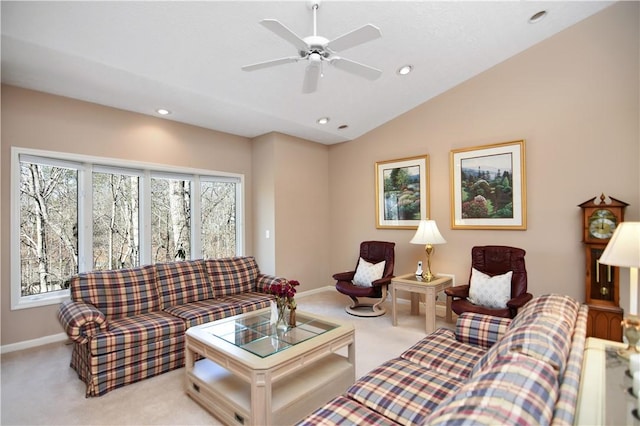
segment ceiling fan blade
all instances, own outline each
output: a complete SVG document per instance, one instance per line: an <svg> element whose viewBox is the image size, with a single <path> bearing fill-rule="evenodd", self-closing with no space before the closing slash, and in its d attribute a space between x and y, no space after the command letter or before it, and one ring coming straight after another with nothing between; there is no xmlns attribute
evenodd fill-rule
<svg viewBox="0 0 640 426"><path fill-rule="evenodd" d="M370 80L375 80L381 76L382 72L375 68L350 60L343 58L335 57L330 60L331 64L337 68L350 73L366 78Z"/></svg>
<svg viewBox="0 0 640 426"><path fill-rule="evenodd" d="M306 68L302 91L306 94L316 92L321 73L321 61L319 60L315 61L311 60L310 59L309 64Z"/></svg>
<svg viewBox="0 0 640 426"><path fill-rule="evenodd" d="M288 63L296 62L300 60L300 57L288 57L272 60L262 62L243 66L240 68L244 71L252 71L283 64Z"/></svg>
<svg viewBox="0 0 640 426"><path fill-rule="evenodd" d="M368 24L336 38L328 43L327 48L335 52L341 51L375 39L381 37L381 32L379 28L371 24Z"/></svg>
<svg viewBox="0 0 640 426"><path fill-rule="evenodd" d="M273 19L264 19L259 23L274 33L287 41L295 46L298 51L306 51L310 48L305 41L292 31L284 25L278 21Z"/></svg>

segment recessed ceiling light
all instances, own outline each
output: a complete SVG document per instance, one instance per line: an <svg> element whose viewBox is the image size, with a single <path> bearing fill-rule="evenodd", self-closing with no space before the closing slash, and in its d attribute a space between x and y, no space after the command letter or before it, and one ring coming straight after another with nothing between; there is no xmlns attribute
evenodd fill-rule
<svg viewBox="0 0 640 426"><path fill-rule="evenodd" d="M318 124L323 125L327 124L330 120L329 117L322 117L317 120L317 122Z"/></svg>
<svg viewBox="0 0 640 426"><path fill-rule="evenodd" d="M408 65L404 65L397 70L397 73L400 75L406 75L410 73L412 71L413 67L414 66Z"/></svg>
<svg viewBox="0 0 640 426"><path fill-rule="evenodd" d="M171 110L170 112L169 110L160 108L161 109L157 109L156 112L161 115L167 115L171 114Z"/></svg>
<svg viewBox="0 0 640 426"><path fill-rule="evenodd" d="M536 23L542 20L543 19L547 16L547 11L543 10L536 13L529 18L529 23Z"/></svg>

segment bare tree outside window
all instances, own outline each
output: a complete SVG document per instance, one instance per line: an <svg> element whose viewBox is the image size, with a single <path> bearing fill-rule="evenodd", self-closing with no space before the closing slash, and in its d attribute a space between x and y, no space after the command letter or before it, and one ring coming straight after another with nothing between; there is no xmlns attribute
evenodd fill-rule
<svg viewBox="0 0 640 426"><path fill-rule="evenodd" d="M152 221L151 231L152 237L152 259L153 263L190 259L191 255L190 239L191 233L191 182L187 180L178 180L159 178L152 178L151 183L152 199L151 203Z"/></svg>
<svg viewBox="0 0 640 426"><path fill-rule="evenodd" d="M78 272L78 257L77 238L78 222L77 218L78 204L78 174L77 170L27 162L20 162L20 260L21 295L26 296L62 290L67 287L66 280Z"/></svg>
<svg viewBox="0 0 640 426"><path fill-rule="evenodd" d="M236 183L230 182L201 182L201 231L202 253L204 258L217 258L235 256L236 250Z"/></svg>
<svg viewBox="0 0 640 426"><path fill-rule="evenodd" d="M11 220L16 233L12 235L12 265L20 266L19 274L12 275L12 307L22 308L60 302L66 295L70 276L90 270L109 270L135 267L143 264L178 261L196 258L220 258L238 255L240 233L237 215L243 210L238 197L243 181L238 177L167 171L107 162L94 164L92 158L76 157L69 159L62 155L42 156L29 149L29 153L19 153L12 162L12 172L19 173L19 191L12 192L12 203L20 208L19 216ZM194 182L198 182L199 196L194 198ZM195 235L191 235L194 228L200 231ZM192 210L200 213L193 218ZM147 198L151 201L149 205L143 203Z"/></svg>
<svg viewBox="0 0 640 426"><path fill-rule="evenodd" d="M93 261L94 269L101 270L106 270L135 267L140 265L139 254L139 177L113 173L107 173L93 172Z"/></svg>

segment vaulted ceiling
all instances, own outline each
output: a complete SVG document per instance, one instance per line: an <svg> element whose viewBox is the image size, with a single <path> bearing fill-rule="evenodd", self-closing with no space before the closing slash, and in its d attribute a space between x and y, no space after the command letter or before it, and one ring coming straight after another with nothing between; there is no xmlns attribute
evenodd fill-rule
<svg viewBox="0 0 640 426"><path fill-rule="evenodd" d="M243 65L299 54L291 44L258 23L264 19L276 19L302 38L314 34L311 1L106 2L1 2L2 46L1 54L2 82L153 116L160 107L172 111L167 119L248 137L275 131L326 144L350 141L614 3L601 1L489 1L352 1L322 0L317 11L317 34L330 40L369 23L379 28L383 36L338 53L344 57L382 70L381 78L371 81L324 63L317 92L302 94L306 62L299 61L250 72L241 71ZM413 71L404 77L396 72L402 65L412 65ZM528 22L535 13L545 10L547 16L535 23ZM316 123L319 117L330 117L326 125Z"/></svg>

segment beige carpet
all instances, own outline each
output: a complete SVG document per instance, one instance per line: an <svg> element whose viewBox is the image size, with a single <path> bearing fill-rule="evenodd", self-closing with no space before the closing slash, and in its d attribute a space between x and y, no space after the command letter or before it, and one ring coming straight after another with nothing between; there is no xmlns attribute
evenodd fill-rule
<svg viewBox="0 0 640 426"><path fill-rule="evenodd" d="M184 393L183 368L117 389L99 398L84 398L85 386L69 366L72 346L58 343L22 351L5 354L1 356L1 425L220 425L218 421ZM393 327L391 321L391 302L386 301L387 315L375 318L358 318L347 314L343 309L349 299L333 290L328 290L316 294L298 297L299 309L353 323L356 329L356 377L360 377L381 363L398 355L425 335L424 304L421 308L422 317L410 316L408 303L399 304L398 327ZM437 325L452 328L454 324L446 324L443 318L438 318Z"/></svg>

